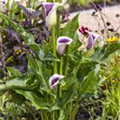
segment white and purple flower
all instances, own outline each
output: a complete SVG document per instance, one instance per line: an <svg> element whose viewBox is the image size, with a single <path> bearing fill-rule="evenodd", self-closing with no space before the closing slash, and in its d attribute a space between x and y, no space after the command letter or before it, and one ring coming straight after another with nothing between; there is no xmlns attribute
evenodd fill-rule
<svg viewBox="0 0 120 120"><path fill-rule="evenodd" d="M4 4L6 3L6 0L3 0L1 1L3 5Z"/></svg>
<svg viewBox="0 0 120 120"><path fill-rule="evenodd" d="M70 42L74 41L70 38L65 36L62 36L58 38L57 41L57 51L59 55L63 55L67 46L68 45L72 43Z"/></svg>
<svg viewBox="0 0 120 120"><path fill-rule="evenodd" d="M66 4L67 0L62 0L62 3L58 3L56 2L52 3L48 2L43 2L42 4L45 11L45 16L46 16L45 20L48 27L50 28L56 25L57 23L57 11L58 7L62 6L60 7L62 7Z"/></svg>
<svg viewBox="0 0 120 120"><path fill-rule="evenodd" d="M5 11L6 8L5 3L6 5L6 0L0 0L0 11L3 11L1 12Z"/></svg>
<svg viewBox="0 0 120 120"><path fill-rule="evenodd" d="M57 23L57 8L62 5L59 3L55 3L43 2L42 4L44 8L45 12L45 16L46 16L45 20L48 27L50 28L56 25Z"/></svg>
<svg viewBox="0 0 120 120"><path fill-rule="evenodd" d="M88 51L89 50L93 48L96 41L96 40L101 36L96 33L91 32L87 31L88 35L87 46Z"/></svg>
<svg viewBox="0 0 120 120"><path fill-rule="evenodd" d="M78 29L78 33L79 31L78 35L80 33L85 36L88 37L87 41L82 40L81 42L84 44L88 51L89 50L93 48L96 41L100 36L99 34L92 32L91 33L91 29L90 31L87 27L82 27Z"/></svg>
<svg viewBox="0 0 120 120"><path fill-rule="evenodd" d="M58 84L60 80L64 78L66 76L55 74L54 75L50 77L49 82L49 86L50 84L51 89L55 89L56 85Z"/></svg>

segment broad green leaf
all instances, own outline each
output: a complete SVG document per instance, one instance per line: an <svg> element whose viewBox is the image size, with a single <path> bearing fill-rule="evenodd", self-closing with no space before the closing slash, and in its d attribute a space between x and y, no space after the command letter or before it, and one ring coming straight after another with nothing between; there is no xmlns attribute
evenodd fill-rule
<svg viewBox="0 0 120 120"><path fill-rule="evenodd" d="M43 46L37 46L35 44L29 45L34 50L34 54L35 54L36 59L42 60L41 61L58 61L59 62L60 61L58 57L54 58L52 53L51 50L49 50L49 47L47 47L43 45ZM48 50L45 51L45 49L48 49ZM44 49L44 50L43 49ZM47 52L46 52L47 51Z"/></svg>
<svg viewBox="0 0 120 120"><path fill-rule="evenodd" d="M31 101L32 105L37 109L48 110L50 105L48 104L50 103L45 102L45 99L44 98L40 98L36 93L35 95L35 92L30 91L16 90L16 92L24 96L27 100Z"/></svg>
<svg viewBox="0 0 120 120"><path fill-rule="evenodd" d="M17 89L32 90L38 87L39 87L39 82L36 78L32 77L30 78L30 75L27 79L27 76L26 78L22 77L10 77L6 79L9 80L5 82L7 83L1 84L0 85L0 91L5 91L9 89L14 89L12 90ZM29 80L30 79L32 79L32 81L30 80L32 82L29 82L29 84L27 83Z"/></svg>
<svg viewBox="0 0 120 120"><path fill-rule="evenodd" d="M43 63L39 60L38 60L29 54L27 54L28 61L29 63L29 67L33 69L32 70L36 73L38 74L36 75L38 75L42 78L40 79L44 79L43 73L42 69L43 71Z"/></svg>
<svg viewBox="0 0 120 120"><path fill-rule="evenodd" d="M79 91L80 95L82 95L86 93L92 93L97 89L98 81L98 74L96 75L94 71L91 71L91 73L90 71L88 75L81 84L80 88L79 86Z"/></svg>
<svg viewBox="0 0 120 120"><path fill-rule="evenodd" d="M74 72L75 77L80 81L82 81L83 80L85 76L87 76L89 72L95 69L96 64L99 64L95 61L91 61L87 60L86 61L84 60L82 61L80 61L77 67L75 67L73 72Z"/></svg>
<svg viewBox="0 0 120 120"><path fill-rule="evenodd" d="M68 57L69 55L69 60L71 63L71 65L75 65L73 64L77 65L80 60L81 60L82 56L80 51L78 51L78 49L81 45L81 43L78 38L78 34L76 33L75 33L73 38L73 42L70 44L69 48L69 52ZM74 66L73 67L74 69Z"/></svg>
<svg viewBox="0 0 120 120"><path fill-rule="evenodd" d="M71 87L76 81L76 76L75 78L73 74L72 74L69 76L64 78L64 80L62 80L59 82L61 85L62 90L65 91Z"/></svg>
<svg viewBox="0 0 120 120"><path fill-rule="evenodd" d="M41 61L36 59L28 54L27 55L29 62L29 66L31 70L32 68L32 70L37 78L38 78L39 82L41 83L40 88L41 90L45 91L50 94L51 90L48 84L48 81L45 79L49 77L48 76L44 76L45 72L44 74L44 69L45 69L42 62Z"/></svg>
<svg viewBox="0 0 120 120"><path fill-rule="evenodd" d="M24 103L25 99L26 98L22 95L20 94L16 94L18 93L12 91L12 95L11 93L12 98L12 102L17 103L15 104L22 105Z"/></svg>
<svg viewBox="0 0 120 120"><path fill-rule="evenodd" d="M29 67L32 68L32 69L37 77L41 79L39 80L42 80L42 82L45 82L45 77L44 79L43 72L44 68L43 67L43 63L39 60L36 59L28 54L27 55L29 62Z"/></svg>
<svg viewBox="0 0 120 120"><path fill-rule="evenodd" d="M67 25L63 28L61 28L61 36L66 36L72 38L73 38L74 35L79 26L78 19L79 14L77 14L71 21L67 23Z"/></svg>
<svg viewBox="0 0 120 120"><path fill-rule="evenodd" d="M74 97L73 97L75 94L77 86L78 85L77 82L74 82L63 94L62 98L58 99L57 104L58 102L58 107L59 105L61 109L62 107L62 109L65 108L68 103L72 101Z"/></svg>
<svg viewBox="0 0 120 120"><path fill-rule="evenodd" d="M97 61L106 60L104 59L108 58L109 55L116 51L120 49L120 41L113 43L108 43L108 44L103 46L101 49L97 49L95 52L94 57L93 55L92 59Z"/></svg>

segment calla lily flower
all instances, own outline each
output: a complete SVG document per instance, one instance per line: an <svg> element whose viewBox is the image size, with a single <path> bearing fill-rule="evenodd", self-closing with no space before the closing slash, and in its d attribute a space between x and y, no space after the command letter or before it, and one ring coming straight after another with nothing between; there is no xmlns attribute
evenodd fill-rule
<svg viewBox="0 0 120 120"><path fill-rule="evenodd" d="M62 36L58 38L57 41L57 53L58 51L59 55L63 55L65 51L67 45L71 44L72 40L71 38L64 36Z"/></svg>
<svg viewBox="0 0 120 120"><path fill-rule="evenodd" d="M48 27L50 28L56 25L57 23L57 11L58 7L63 6L64 6L64 4L68 1L66 0L62 0L62 3L56 3L58 2L53 3L47 2L43 2L42 4L45 11L45 16L46 16L45 20Z"/></svg>
<svg viewBox="0 0 120 120"><path fill-rule="evenodd" d="M52 27L56 25L57 23L57 8L62 5L59 3L52 3L44 2L43 4L42 2L45 12L46 19L45 17L45 19L47 26L51 28Z"/></svg>
<svg viewBox="0 0 120 120"><path fill-rule="evenodd" d="M4 4L6 3L6 0L0 0L1 3Z"/></svg>
<svg viewBox="0 0 120 120"><path fill-rule="evenodd" d="M0 0L0 11L4 11L5 10L5 6L6 0Z"/></svg>
<svg viewBox="0 0 120 120"><path fill-rule="evenodd" d="M86 45L85 46L87 49L88 50L92 49L96 41L100 36L99 34L92 32L91 33L91 29L90 31L87 27L82 27L78 29L78 35L80 33L87 37L88 37L88 39L85 43ZM80 41L83 43L84 45L84 41Z"/></svg>
<svg viewBox="0 0 120 120"><path fill-rule="evenodd" d="M51 89L55 89L56 85L58 84L60 80L64 78L64 76L62 75L54 74L54 75L50 77L49 82Z"/></svg>
<svg viewBox="0 0 120 120"><path fill-rule="evenodd" d="M98 38L99 37L101 36L96 33L91 32L87 31L86 31L88 34L87 47L88 50L92 49L95 43Z"/></svg>

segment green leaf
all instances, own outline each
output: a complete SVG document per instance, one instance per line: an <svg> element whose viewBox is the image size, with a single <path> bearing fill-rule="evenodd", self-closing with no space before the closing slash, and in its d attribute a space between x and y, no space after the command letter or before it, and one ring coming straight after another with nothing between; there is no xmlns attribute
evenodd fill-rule
<svg viewBox="0 0 120 120"><path fill-rule="evenodd" d="M73 97L75 94L77 87L78 83L77 85L77 81L76 81L70 86L69 87L63 94L62 98L60 99L58 99L57 104L58 102L58 107L59 105L61 109L62 107L62 109L66 107L67 104L73 100Z"/></svg>
<svg viewBox="0 0 120 120"><path fill-rule="evenodd" d="M108 43L108 44L103 46L101 49L97 49L95 52L94 56L91 58L94 60L99 61L107 59L109 55L116 51L120 49L120 41L113 43Z"/></svg>
<svg viewBox="0 0 120 120"><path fill-rule="evenodd" d="M26 98L22 95L20 94L16 94L18 93L12 91L12 95L11 93L12 97L12 102L17 103L15 104L22 105L24 103L25 99Z"/></svg>
<svg viewBox="0 0 120 120"><path fill-rule="evenodd" d="M37 46L34 44L31 45L29 45L34 51L34 52L36 59L38 59L42 61L56 61L60 62L59 58L58 57L54 58L56 57L53 57L53 53L52 55L51 50L49 50L49 46L47 47L43 45L44 46L39 46L41 45ZM46 50L45 49L48 49L46 53Z"/></svg>
<svg viewBox="0 0 120 120"><path fill-rule="evenodd" d="M11 67L7 67L7 70L9 74L9 76L17 76L15 77L19 76L22 76L22 73L17 69Z"/></svg>
<svg viewBox="0 0 120 120"><path fill-rule="evenodd" d="M29 66L32 70L33 72L34 70L34 74L39 78L40 78L41 81L42 79L42 83L45 82L46 84L45 79L43 75L43 71L44 67L43 69L43 63L39 60L36 59L28 54L27 53L27 57L29 61Z"/></svg>
<svg viewBox="0 0 120 120"><path fill-rule="evenodd" d="M42 49L40 45L36 44L29 44L29 46L33 51L34 49L34 54L37 56L34 56L38 58L39 54L40 53Z"/></svg>
<svg viewBox="0 0 120 120"><path fill-rule="evenodd" d="M71 52L77 52L79 47L82 45L82 44L78 38L79 38L78 34L76 32L73 37L72 45L71 43L69 46L69 48Z"/></svg>
<svg viewBox="0 0 120 120"><path fill-rule="evenodd" d="M72 38L73 38L74 35L79 26L78 19L79 14L77 14L71 21L67 23L67 25L63 28L61 28L61 36L66 36Z"/></svg>
<svg viewBox="0 0 120 120"><path fill-rule="evenodd" d="M28 54L27 55L29 62L29 66L32 71L38 79L41 84L40 85L40 89L44 91L45 91L50 94L51 90L48 82L46 79L47 78L49 77L47 75L45 79L44 72L44 68L45 69L42 62L39 60L33 57Z"/></svg>
<svg viewBox="0 0 120 120"><path fill-rule="evenodd" d="M60 114L58 120L64 120L67 114L67 111L65 109L61 109L60 112Z"/></svg>
<svg viewBox="0 0 120 120"><path fill-rule="evenodd" d="M39 87L39 80L37 79L33 76L34 77L30 76L32 77L28 76L26 77L8 77L7 80L9 80L5 82L7 83L1 84L0 85L0 92L5 91L7 91L9 89L13 89L13 90L17 89L32 90L38 87ZM28 85L28 83L29 79L31 82L30 81Z"/></svg>
<svg viewBox="0 0 120 120"><path fill-rule="evenodd" d="M82 55L80 51L78 51L78 49L81 45L81 43L78 38L78 34L76 32L74 35L72 44L69 45L69 54L68 54L70 65L71 63L71 68L74 68L77 64L78 66L79 61L82 59Z"/></svg>
<svg viewBox="0 0 120 120"><path fill-rule="evenodd" d="M94 71L90 71L92 72L89 72L88 76L86 77L85 78L83 82L82 82L80 87L78 88L80 88L79 91L80 95L82 95L86 93L92 93L97 89L98 83L98 74L94 74L96 73Z"/></svg>
<svg viewBox="0 0 120 120"><path fill-rule="evenodd" d="M31 105L33 106L37 109L47 110L49 112L56 111L54 110L59 110L60 109L58 105L55 103L51 103L53 102L49 101L50 97L48 100L48 96L45 96L46 94L46 92L44 96L44 94L42 96L41 93L33 91L29 91L19 90L15 90L17 93L22 95L33 104ZM53 98L52 99L53 101Z"/></svg>
<svg viewBox="0 0 120 120"><path fill-rule="evenodd" d="M45 101L42 97L41 99L36 93L35 95L35 92L30 91L16 90L16 92L24 96L27 100L31 101L32 105L37 109L48 110L49 108L49 104L46 102Z"/></svg>
<svg viewBox="0 0 120 120"><path fill-rule="evenodd" d="M41 79L44 79L43 72L42 73L43 67L43 63L39 60L38 60L29 54L27 54L28 61L29 63L29 67L32 68L32 69L35 73L41 77Z"/></svg>
<svg viewBox="0 0 120 120"><path fill-rule="evenodd" d="M50 54L47 54L46 56L45 54L43 61L55 61L60 62L60 60L57 56L56 58L52 56L54 55Z"/></svg>
<svg viewBox="0 0 120 120"><path fill-rule="evenodd" d="M88 75L89 72L95 69L96 64L99 64L95 61L91 61L87 60L86 61L84 60L82 61L80 61L77 67L75 67L73 72L74 72L75 77L80 81L83 81L84 77Z"/></svg>

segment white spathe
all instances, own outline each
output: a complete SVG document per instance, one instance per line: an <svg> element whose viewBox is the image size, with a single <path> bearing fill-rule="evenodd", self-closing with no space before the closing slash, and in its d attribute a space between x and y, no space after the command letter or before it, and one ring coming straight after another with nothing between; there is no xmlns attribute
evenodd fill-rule
<svg viewBox="0 0 120 120"><path fill-rule="evenodd" d="M73 42L72 38L66 37L67 36L62 36L58 38L57 41L57 48L56 48L59 55L63 55L67 46L67 45L71 44L72 40Z"/></svg>
<svg viewBox="0 0 120 120"><path fill-rule="evenodd" d="M63 79L65 76L57 74L53 74L50 78L49 80L49 84L51 88L51 89L55 89L56 86L59 82L59 80Z"/></svg>
<svg viewBox="0 0 120 120"><path fill-rule="evenodd" d="M62 0L62 3L55 2L51 3L53 2L43 2L42 4L44 8L46 17L45 20L48 27L51 28L57 24L57 11L58 7L61 7L59 6L64 7L65 3L66 5L67 0Z"/></svg>
<svg viewBox="0 0 120 120"><path fill-rule="evenodd" d="M63 5L59 3L55 3L43 2L42 4L44 8L46 17L45 20L48 27L51 28L57 24L57 9L60 5L61 6Z"/></svg>

